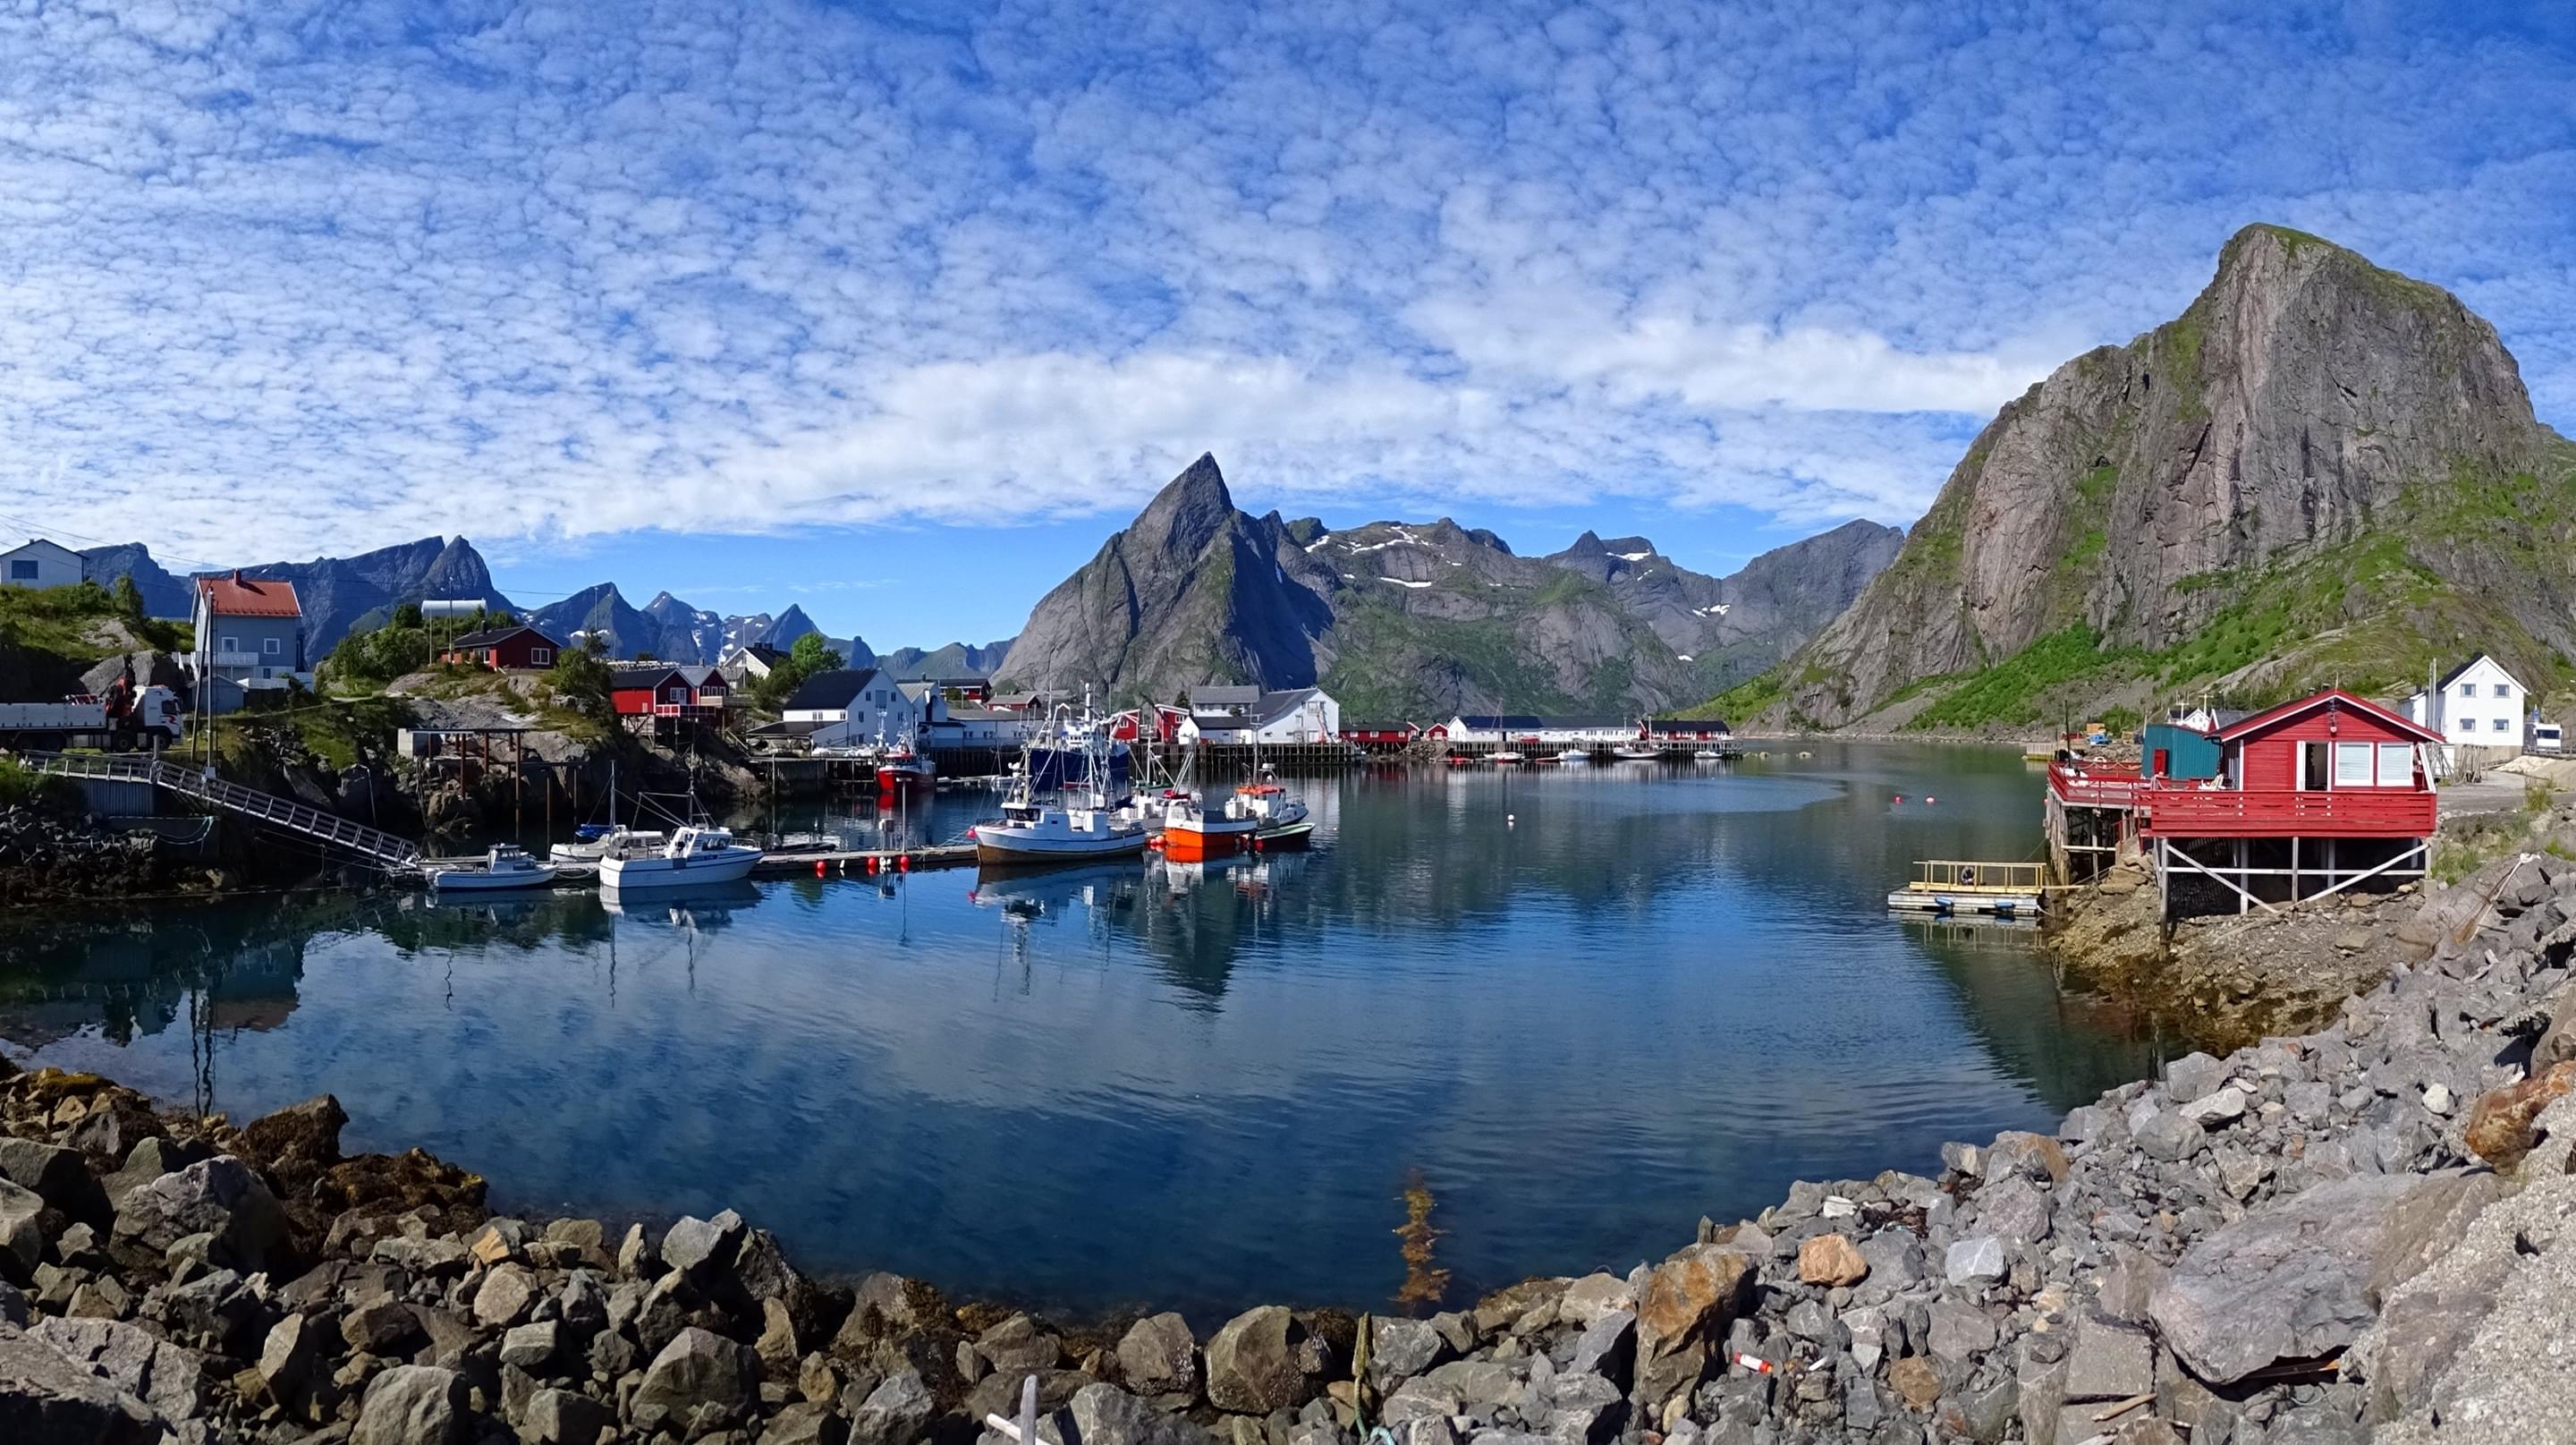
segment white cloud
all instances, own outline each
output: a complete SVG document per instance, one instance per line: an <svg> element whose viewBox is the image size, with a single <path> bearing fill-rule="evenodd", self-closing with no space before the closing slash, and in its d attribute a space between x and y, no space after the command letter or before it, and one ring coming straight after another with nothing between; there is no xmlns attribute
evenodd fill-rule
<svg viewBox="0 0 2576 1445"><path fill-rule="evenodd" d="M2274 22L2236 9L2107 6L1992 30L1966 12L1868 4L1829 25L1801 6L1477 10L1395 3L1130 12L1057 1L914 25L776 0L643 17L622 7L531 4L438 21L369 10L161 1L106 10L0 9L0 495L67 532L147 538L180 556L338 552L430 532L464 532L531 556L625 529L734 530L1120 512L1199 451L1215 449L1247 493L1287 507L1417 508L1623 495L1694 508L1741 504L1793 523L1910 516L1927 501L1984 414L2061 358L2170 316L2204 279L2220 240L2252 218L2303 224L2450 285L2497 321L2546 410L2576 405L2576 276L2560 263L2576 187L2576 119L2527 102L2575 79L2563 54L2449 21Z"/></svg>

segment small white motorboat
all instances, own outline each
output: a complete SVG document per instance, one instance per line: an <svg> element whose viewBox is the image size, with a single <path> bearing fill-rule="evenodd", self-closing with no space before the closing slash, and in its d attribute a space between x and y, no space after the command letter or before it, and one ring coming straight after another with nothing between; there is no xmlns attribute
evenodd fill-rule
<svg viewBox="0 0 2576 1445"><path fill-rule="evenodd" d="M1656 761L1661 755L1659 750L1651 746L1640 744L1629 744L1617 747L1614 751L1614 756L1622 761Z"/></svg>
<svg viewBox="0 0 2576 1445"><path fill-rule="evenodd" d="M678 828L661 849L624 857L608 856L599 861L602 887L627 890L689 886L743 880L764 855L761 849L737 844L729 830L720 827L693 825Z"/></svg>
<svg viewBox="0 0 2576 1445"><path fill-rule="evenodd" d="M970 832L979 862L989 864L1037 863L1107 858L1140 853L1149 841L1142 822L1122 817L1104 806L1075 806L1024 799L1006 801L1001 820L978 823Z"/></svg>
<svg viewBox="0 0 2576 1445"><path fill-rule="evenodd" d="M1488 755L1490 760L1499 765L1515 765L1525 761L1524 755L1516 750L1505 749L1496 751Z"/></svg>
<svg viewBox="0 0 2576 1445"><path fill-rule="evenodd" d="M476 891L497 891L545 887L555 882L556 871L552 866L540 864L516 846L503 844L489 849L483 866L444 868L432 872L429 880L433 889L442 894Z"/></svg>
<svg viewBox="0 0 2576 1445"><path fill-rule="evenodd" d="M1591 755L1586 751L1579 749L1566 749L1556 754L1556 761L1562 764L1573 764L1588 763Z"/></svg>

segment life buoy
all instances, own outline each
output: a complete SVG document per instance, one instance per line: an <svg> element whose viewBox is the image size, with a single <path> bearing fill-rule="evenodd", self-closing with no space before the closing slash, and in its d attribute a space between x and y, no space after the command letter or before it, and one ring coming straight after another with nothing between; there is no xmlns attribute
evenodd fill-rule
<svg viewBox="0 0 2576 1445"><path fill-rule="evenodd" d="M1974 886L1976 882L1976 869L1972 866L1960 868L1957 875L1958 881L1961 886Z"/></svg>

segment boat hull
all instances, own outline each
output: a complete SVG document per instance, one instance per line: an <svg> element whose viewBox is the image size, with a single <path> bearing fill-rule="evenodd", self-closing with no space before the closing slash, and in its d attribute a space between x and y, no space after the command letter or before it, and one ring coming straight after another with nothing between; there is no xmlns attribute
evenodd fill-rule
<svg viewBox="0 0 2576 1445"><path fill-rule="evenodd" d="M1025 830L978 827L974 833L978 862L1002 866L1091 861L1140 854L1148 843L1143 830L1114 832L1098 836L1043 837Z"/></svg>
<svg viewBox="0 0 2576 1445"><path fill-rule="evenodd" d="M692 887L740 881L747 878L762 856L758 850L744 849L723 856L677 859L658 857L603 859L600 865L601 886L631 892L652 889Z"/></svg>
<svg viewBox="0 0 2576 1445"><path fill-rule="evenodd" d="M1164 856L1170 861L1187 863L1238 856L1252 850L1258 832L1257 825L1248 822L1235 826L1206 827L1194 825L1167 824L1161 836Z"/></svg>
<svg viewBox="0 0 2576 1445"><path fill-rule="evenodd" d="M476 871L452 870L433 874L430 881L433 889L442 894L520 891L551 886L556 878L556 870L549 866L540 866L530 870L497 874Z"/></svg>

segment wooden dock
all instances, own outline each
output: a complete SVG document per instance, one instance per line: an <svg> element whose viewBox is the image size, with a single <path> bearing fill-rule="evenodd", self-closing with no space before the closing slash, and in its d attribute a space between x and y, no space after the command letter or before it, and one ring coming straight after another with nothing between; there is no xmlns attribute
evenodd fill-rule
<svg viewBox="0 0 2576 1445"><path fill-rule="evenodd" d="M1953 860L1930 860L1916 863L1917 878L1888 896L1887 905L1891 910L1940 916L1983 915L2006 919L2035 918L2041 913L2047 864L2036 862L1996 862Z"/></svg>
<svg viewBox="0 0 2576 1445"><path fill-rule="evenodd" d="M768 854L750 871L753 878L782 878L808 876L867 876L972 866L978 861L973 843L924 845L907 849L859 850L796 850ZM597 886L600 877L596 862L556 865L555 886ZM443 867L473 867L484 862L483 854L422 859L418 878L425 882L428 872Z"/></svg>

